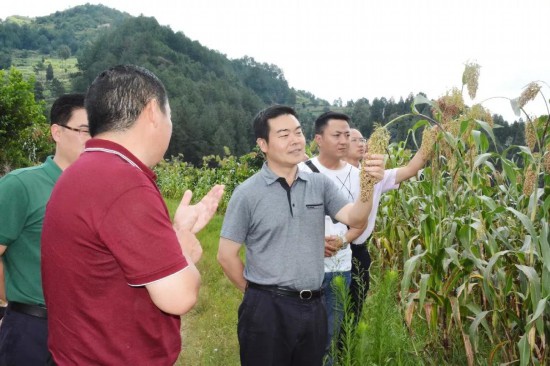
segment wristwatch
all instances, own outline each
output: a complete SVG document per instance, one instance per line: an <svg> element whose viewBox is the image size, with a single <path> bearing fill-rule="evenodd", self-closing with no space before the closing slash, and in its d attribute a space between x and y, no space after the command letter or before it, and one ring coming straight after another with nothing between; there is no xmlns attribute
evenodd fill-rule
<svg viewBox="0 0 550 366"><path fill-rule="evenodd" d="M345 249L350 244L348 240L347 242L345 235L340 235L339 237L342 242L342 244L339 250Z"/></svg>

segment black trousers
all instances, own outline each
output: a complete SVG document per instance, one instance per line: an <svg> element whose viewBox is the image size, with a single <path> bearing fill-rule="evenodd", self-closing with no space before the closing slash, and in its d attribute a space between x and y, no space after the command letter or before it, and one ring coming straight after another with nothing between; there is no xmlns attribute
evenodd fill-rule
<svg viewBox="0 0 550 366"><path fill-rule="evenodd" d="M245 293L243 301L239 308L238 315L238 336L240 347L241 366L321 366L324 354L327 337L327 319L325 307L321 297L307 300L279 295L271 292L252 288L248 288Z"/></svg>
<svg viewBox="0 0 550 366"><path fill-rule="evenodd" d="M371 258L366 243L364 244L352 244L350 245L352 252L352 266L351 275L352 275L350 288L351 300L351 306L354 316L355 322L359 322L364 301L370 286L370 277L369 270L371 263Z"/></svg>
<svg viewBox="0 0 550 366"><path fill-rule="evenodd" d="M0 366L5 366L20 365L31 366L38 365L42 366L46 365L49 355L47 344L47 319L19 313L8 308L3 319L0 328Z"/></svg>

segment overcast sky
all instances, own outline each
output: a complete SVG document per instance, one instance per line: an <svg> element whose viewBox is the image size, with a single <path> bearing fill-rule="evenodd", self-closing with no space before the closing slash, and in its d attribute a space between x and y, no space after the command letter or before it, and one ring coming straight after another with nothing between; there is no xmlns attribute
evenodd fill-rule
<svg viewBox="0 0 550 366"><path fill-rule="evenodd" d="M495 96L517 97L530 81L541 80L550 84L550 0L388 0L378 1L356 0L276 0L270 2L257 0L163 0L147 1L125 0L51 0L45 1L9 0L0 5L0 19L12 15L43 16L85 3L100 4L134 15L154 16L161 25L166 25L211 49L215 49L231 58L239 58L245 55L281 67L291 87L308 91L331 102L340 97L344 102L361 98L393 97L397 100L411 93L426 92L431 99L439 97L452 87L461 87L461 77L465 62L477 62L482 66L476 103ZM515 119L507 100L494 100L482 103L493 112L501 114L510 122ZM540 98L526 107L530 114L548 113ZM550 97L550 86L543 87L546 98Z"/></svg>

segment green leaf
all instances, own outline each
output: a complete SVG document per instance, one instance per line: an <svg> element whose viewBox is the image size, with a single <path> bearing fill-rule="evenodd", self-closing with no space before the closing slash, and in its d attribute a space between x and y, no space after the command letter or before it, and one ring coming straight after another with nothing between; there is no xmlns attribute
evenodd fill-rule
<svg viewBox="0 0 550 366"><path fill-rule="evenodd" d="M484 278L487 279L489 278L492 272L492 268L500 257L510 252L509 250L504 250L506 251L501 251L494 254L489 261L484 271Z"/></svg>
<svg viewBox="0 0 550 366"><path fill-rule="evenodd" d="M550 273L550 245L549 241L550 233L550 223L542 221L541 224L541 234L539 238L539 249L543 262L544 269Z"/></svg>
<svg viewBox="0 0 550 366"><path fill-rule="evenodd" d="M493 132L493 128L486 122L479 120L475 120L475 122L483 128L491 138L493 142L494 146L498 146Z"/></svg>
<svg viewBox="0 0 550 366"><path fill-rule="evenodd" d="M477 350L478 346L478 330L479 324L483 321L485 317L490 311L483 311L478 313L477 313L475 318L473 322L471 324L469 328L469 335L471 340L473 340L474 349Z"/></svg>
<svg viewBox="0 0 550 366"><path fill-rule="evenodd" d="M510 99L510 101L511 107L515 115L519 117L521 114L521 110L518 102L519 98L513 98L515 99Z"/></svg>
<svg viewBox="0 0 550 366"><path fill-rule="evenodd" d="M535 311L530 321L526 324L526 328L528 327L540 317L543 313L548 303L548 297L539 300Z"/></svg>
<svg viewBox="0 0 550 366"><path fill-rule="evenodd" d="M531 220L524 214L510 207L507 207L507 210L513 213L523 224L524 228L528 231L532 238L536 238L538 237L533 224Z"/></svg>
<svg viewBox="0 0 550 366"><path fill-rule="evenodd" d="M530 348L527 339L528 334L526 333L519 339L521 340L517 343L520 354L520 366L527 366L529 362L530 358Z"/></svg>
<svg viewBox="0 0 550 366"><path fill-rule="evenodd" d="M432 102L424 96L421 94L417 94L414 98L411 108L413 113L419 114L419 112L416 107L418 105L425 104L432 105Z"/></svg>
<svg viewBox="0 0 550 366"><path fill-rule="evenodd" d="M492 153L484 153L477 156L474 164L474 168L476 168L480 165L485 163L488 159L488 158L492 156Z"/></svg>
<svg viewBox="0 0 550 366"><path fill-rule="evenodd" d="M491 198L484 195L477 197L482 201L483 201L488 208L492 211L496 210L497 206L494 200Z"/></svg>
<svg viewBox="0 0 550 366"><path fill-rule="evenodd" d="M524 146L518 146L518 147L522 152L526 154L533 159L533 156L531 151L528 147Z"/></svg>
<svg viewBox="0 0 550 366"><path fill-rule="evenodd" d="M541 298L540 287L540 280L539 276L534 268L529 266L521 265L516 264L515 266L521 271L525 274L529 281L530 297L532 306L534 312L537 305Z"/></svg>
<svg viewBox="0 0 550 366"><path fill-rule="evenodd" d="M426 250L422 253L414 256L410 258L405 262L404 267L404 271L403 278L401 282L402 299L404 302L408 293L412 274L416 266L418 261L428 252Z"/></svg>
<svg viewBox="0 0 550 366"><path fill-rule="evenodd" d="M424 302L426 297L426 293L429 277L430 279L430 274L421 274L420 284L419 299L419 307L423 309Z"/></svg>
<svg viewBox="0 0 550 366"><path fill-rule="evenodd" d="M515 170L512 162L507 159L501 159L502 163L503 169L509 181L511 186L515 187L517 184L517 174Z"/></svg>

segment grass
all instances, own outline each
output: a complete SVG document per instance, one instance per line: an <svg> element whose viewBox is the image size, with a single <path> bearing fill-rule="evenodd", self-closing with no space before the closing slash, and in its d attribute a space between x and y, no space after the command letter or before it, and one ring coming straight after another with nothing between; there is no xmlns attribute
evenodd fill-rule
<svg viewBox="0 0 550 366"><path fill-rule="evenodd" d="M197 266L201 274L202 282L198 303L191 311L182 317L182 351L176 365L218 366L217 365L231 366L240 364L239 351L237 336L237 311L242 299L242 295L224 275L222 270L216 259L219 238L223 217L218 215L197 235L203 247L203 255ZM178 200L166 200L171 217L179 204Z"/></svg>
<svg viewBox="0 0 550 366"><path fill-rule="evenodd" d="M216 216L208 226L200 233L198 237L203 247L203 255L198 265L202 278L202 284L197 305L187 314L182 319L182 346L183 350L176 365L225 365L229 366L240 364L239 358L237 334L237 310L242 300L242 295L224 275L221 268L216 259L220 231L223 219L221 216Z"/></svg>

